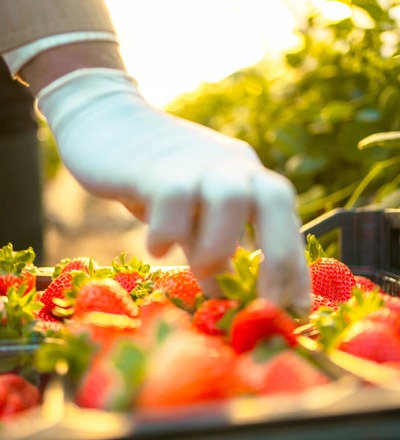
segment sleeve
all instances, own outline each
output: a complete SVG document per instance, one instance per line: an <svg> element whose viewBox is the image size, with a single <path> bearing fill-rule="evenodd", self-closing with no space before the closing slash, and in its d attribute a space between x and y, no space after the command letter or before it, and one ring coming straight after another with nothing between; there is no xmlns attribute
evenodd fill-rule
<svg viewBox="0 0 400 440"><path fill-rule="evenodd" d="M28 43L47 36L72 32L86 31L115 32L114 27L104 0L0 0L0 54L11 50Z"/></svg>

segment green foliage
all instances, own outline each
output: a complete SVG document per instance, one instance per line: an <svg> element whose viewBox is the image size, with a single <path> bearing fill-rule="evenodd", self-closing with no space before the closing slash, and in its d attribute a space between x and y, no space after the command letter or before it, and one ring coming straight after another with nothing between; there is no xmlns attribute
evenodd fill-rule
<svg viewBox="0 0 400 440"><path fill-rule="evenodd" d="M370 146L361 150L364 139L373 134L400 130L400 34L392 14L399 1L393 1L385 9L375 0L359 0L342 3L351 4L353 16L337 22L330 22L317 15L310 14L306 26L298 32L302 42L301 48L287 52L281 61L266 59L256 65L238 72L215 84L205 84L195 92L184 95L167 107L171 113L195 121L244 140L252 145L265 165L287 176L295 185L299 194L298 209L304 223L336 207L345 206L364 206L378 203L400 207L400 196L392 197L399 189L399 158L395 156L396 143L392 140Z"/></svg>
<svg viewBox="0 0 400 440"><path fill-rule="evenodd" d="M38 132L38 136L39 144L42 154L41 153L42 159L43 177L45 181L52 180L50 179L54 178L60 168L61 163L55 140L52 134L50 129L44 119L39 115L37 115L38 125L39 125Z"/></svg>

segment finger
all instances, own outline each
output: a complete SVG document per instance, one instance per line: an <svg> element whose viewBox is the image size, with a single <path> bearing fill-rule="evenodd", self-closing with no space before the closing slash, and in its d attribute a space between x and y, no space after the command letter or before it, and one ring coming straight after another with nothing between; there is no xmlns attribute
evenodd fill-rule
<svg viewBox="0 0 400 440"><path fill-rule="evenodd" d="M208 174L200 185L199 194L201 202L196 231L190 249L186 248L189 262L203 286L209 291L216 289L213 280L215 274L227 270L232 256L243 232L245 223L249 216L251 205L250 187L248 174L235 172L236 164L223 164L216 172Z"/></svg>
<svg viewBox="0 0 400 440"><path fill-rule="evenodd" d="M191 232L194 215L194 195L183 186L177 186L169 185L168 187L159 189L156 196L153 199L151 206L148 220L149 228L147 245L150 253L158 258L165 255L173 244L186 241Z"/></svg>
<svg viewBox="0 0 400 440"><path fill-rule="evenodd" d="M260 248L266 256L261 266L259 280L259 294L269 299L284 307L294 306L294 305L303 307L309 300L309 277L304 255L304 245L299 232L300 223L295 211L295 193L293 188L285 178L270 171L256 175L253 180L257 238Z"/></svg>

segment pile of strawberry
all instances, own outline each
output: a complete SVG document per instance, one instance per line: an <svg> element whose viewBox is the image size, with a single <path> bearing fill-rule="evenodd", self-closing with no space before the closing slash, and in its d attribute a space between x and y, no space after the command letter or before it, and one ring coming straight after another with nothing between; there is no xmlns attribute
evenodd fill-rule
<svg viewBox="0 0 400 440"><path fill-rule="evenodd" d="M316 333L315 337L324 351L328 352L337 349L362 358L388 366L400 369L400 298L389 295L382 288L367 277L353 274L349 267L336 259L327 257L314 236L309 236L306 255L308 259L312 284L312 310L309 320Z"/></svg>
<svg viewBox="0 0 400 440"><path fill-rule="evenodd" d="M298 394L329 383L334 380L300 343L299 334L300 322L288 312L257 295L257 278L261 254L238 248L232 260L233 272L217 276L224 297L210 300L203 293L189 266L166 271L156 271L133 256L129 261L125 252L108 267L100 267L91 259L82 257L62 260L55 268L52 281L44 291L37 292L29 281L36 274L31 250L16 270L9 264L3 271L1 260L4 253L11 259L18 259L19 254L8 245L0 256L0 286L3 278L9 277L12 281L0 294L0 339L24 338L44 340L35 356L33 369L42 373L65 371L74 387L76 403L81 407L115 411L141 410L154 412L191 404L199 404L243 396L267 396L279 394ZM340 350L398 368L400 364L400 301L388 295L366 278L354 276L349 268L339 261L325 256L315 238L309 237L307 250L312 284L312 310L308 322L322 351ZM0 373L0 377L15 374L29 384L16 367ZM0 392L0 420L3 416L1 409L7 401ZM30 406L40 404L40 394L36 395Z"/></svg>

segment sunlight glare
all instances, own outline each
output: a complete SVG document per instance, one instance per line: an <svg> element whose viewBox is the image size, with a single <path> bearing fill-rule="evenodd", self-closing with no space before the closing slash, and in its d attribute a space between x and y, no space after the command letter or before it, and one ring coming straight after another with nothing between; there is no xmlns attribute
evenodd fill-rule
<svg viewBox="0 0 400 440"><path fill-rule="evenodd" d="M236 70L256 63L266 55L274 57L297 43L297 38L294 32L295 20L282 1L267 2L261 0L193 0L189 2L185 0L149 0L145 2L138 0L106 0L120 40L121 50L128 72L137 79L141 91L146 98L156 106L162 107L177 95L195 89L203 82L214 82L222 79Z"/></svg>
<svg viewBox="0 0 400 440"><path fill-rule="evenodd" d="M345 19L351 17L352 13L351 7L341 2L337 1L313 0L313 2L318 11L327 19L332 22L340 21Z"/></svg>

